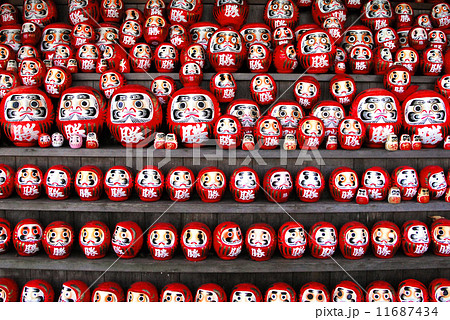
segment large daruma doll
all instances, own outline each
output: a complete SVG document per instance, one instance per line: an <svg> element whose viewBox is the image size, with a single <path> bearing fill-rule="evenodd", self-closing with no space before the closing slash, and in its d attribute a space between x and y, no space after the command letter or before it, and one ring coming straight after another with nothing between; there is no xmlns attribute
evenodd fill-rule
<svg viewBox="0 0 450 320"><path fill-rule="evenodd" d="M146 147L150 142L149 137L161 126L163 117L161 106L159 102L151 92L151 90L140 85L126 85L115 91L111 98L108 112L107 121L108 126L114 138L126 147Z"/></svg>

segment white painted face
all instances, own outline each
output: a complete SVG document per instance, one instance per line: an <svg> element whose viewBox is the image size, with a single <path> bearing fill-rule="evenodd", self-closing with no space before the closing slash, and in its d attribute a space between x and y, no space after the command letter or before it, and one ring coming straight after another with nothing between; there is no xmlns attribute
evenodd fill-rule
<svg viewBox="0 0 450 320"><path fill-rule="evenodd" d="M55 169L51 169L48 174L46 182L48 186L55 187L66 187L68 182L68 177L65 171Z"/></svg>
<svg viewBox="0 0 450 320"><path fill-rule="evenodd" d="M321 12L324 13L330 13L336 11L345 9L345 7L341 0L319 0L318 2L318 6Z"/></svg>
<svg viewBox="0 0 450 320"><path fill-rule="evenodd" d="M409 286L402 286L399 291L398 294L400 302L423 302L424 300L424 295L421 289L415 287Z"/></svg>
<svg viewBox="0 0 450 320"><path fill-rule="evenodd" d="M241 34L244 39L247 48L250 48L251 45L256 44L261 44L265 46L270 49L272 46L272 35L269 29L265 28L261 28L257 27L258 28L246 28L241 31Z"/></svg>
<svg viewBox="0 0 450 320"><path fill-rule="evenodd" d="M31 168L29 168L25 167L27 168L22 168L18 174L18 181L19 185L38 185L41 183L42 179L41 175L37 169Z"/></svg>
<svg viewBox="0 0 450 320"><path fill-rule="evenodd" d="M249 232L247 240L250 245L254 247L260 247L260 248L264 247L268 247L271 241L271 237L270 233L266 230L262 229L253 229Z"/></svg>
<svg viewBox="0 0 450 320"><path fill-rule="evenodd" d="M187 171L174 171L170 177L170 185L175 188L190 188L192 185L192 178L191 174Z"/></svg>
<svg viewBox="0 0 450 320"><path fill-rule="evenodd" d="M157 230L153 230L149 238L150 240L151 245L157 248L170 248L174 246L176 237L172 231L163 229L159 229Z"/></svg>
<svg viewBox="0 0 450 320"><path fill-rule="evenodd" d="M177 123L188 123L207 122L211 122L214 118L214 104L212 100L208 95L204 94L187 94L183 95L177 95L173 100L171 106L171 112L170 114L171 120Z"/></svg>
<svg viewBox="0 0 450 320"><path fill-rule="evenodd" d="M259 127L259 132L260 130L261 135L266 136L277 136L280 134L281 130L277 121L272 119L267 119L263 121L262 121Z"/></svg>
<svg viewBox="0 0 450 320"><path fill-rule="evenodd" d="M354 119L345 119L342 121L342 125L340 127L340 132L345 135L361 135L362 133L362 127L359 121L358 121Z"/></svg>
<svg viewBox="0 0 450 320"><path fill-rule="evenodd" d="M367 244L369 240L369 235L367 231L365 229L361 228L355 228L348 230L345 235L346 241L349 245L356 246L358 247L363 246Z"/></svg>
<svg viewBox="0 0 450 320"><path fill-rule="evenodd" d="M418 178L416 172L412 170L405 169L400 171L397 176L397 182L400 186L405 187L417 187L418 185Z"/></svg>
<svg viewBox="0 0 450 320"><path fill-rule="evenodd" d="M6 172L4 170L0 169L0 186L4 184L5 183L7 179Z"/></svg>
<svg viewBox="0 0 450 320"><path fill-rule="evenodd" d="M96 291L94 297L93 302L118 302L117 296L113 293L108 291L102 291L98 290L100 291Z"/></svg>
<svg viewBox="0 0 450 320"><path fill-rule="evenodd" d="M392 246L396 243L398 239L398 235L396 231L394 229L383 227L379 227L374 231L372 240L377 244L381 245Z"/></svg>
<svg viewBox="0 0 450 320"><path fill-rule="evenodd" d="M324 105L324 106L317 107L312 115L322 120L325 126L325 128L336 128L338 127L339 123L344 117L344 111L341 107L333 106L328 106Z"/></svg>
<svg viewBox="0 0 450 320"><path fill-rule="evenodd" d="M432 49L427 52L427 56L426 57L427 61L434 63L443 63L443 56L441 50L437 49Z"/></svg>
<svg viewBox="0 0 450 320"><path fill-rule="evenodd" d="M45 30L42 35L41 48L42 51L52 51L55 49L58 44L70 44L70 35L72 30L71 29L61 28L48 28L50 29Z"/></svg>
<svg viewBox="0 0 450 320"><path fill-rule="evenodd" d="M201 186L207 189L219 189L224 185L225 181L225 179L222 173L217 171L213 171L209 172L206 172L199 178Z"/></svg>
<svg viewBox="0 0 450 320"><path fill-rule="evenodd" d="M78 298L76 292L71 288L65 285L63 285L58 301L59 302L76 302Z"/></svg>
<svg viewBox="0 0 450 320"><path fill-rule="evenodd" d="M317 189L321 188L322 184L322 180L319 173L313 171L305 170L299 174L298 179L298 183L301 187L309 189Z"/></svg>
<svg viewBox="0 0 450 320"><path fill-rule="evenodd" d="M199 75L201 74L201 70L199 65L197 63L193 62L191 63L187 63L183 66L182 71L183 75Z"/></svg>
<svg viewBox="0 0 450 320"><path fill-rule="evenodd" d="M335 178L334 184L340 189L349 190L357 188L357 184L358 180L357 177L354 172L340 172Z"/></svg>
<svg viewBox="0 0 450 320"><path fill-rule="evenodd" d="M137 180L138 185L139 185L143 187L157 187L161 186L162 182L162 179L160 174L158 171L150 169L146 169L139 172Z"/></svg>
<svg viewBox="0 0 450 320"><path fill-rule="evenodd" d="M315 236L315 240L319 245L324 246L333 246L337 244L337 240L336 231L332 228L326 227L322 227L316 232Z"/></svg>
<svg viewBox="0 0 450 320"><path fill-rule="evenodd" d="M214 78L214 83L216 87L221 88L232 88L236 87L236 84L234 80L232 75L229 73L220 73L215 77Z"/></svg>
<svg viewBox="0 0 450 320"><path fill-rule="evenodd" d="M229 118L220 118L217 124L217 133L220 134L235 134L238 132L236 120Z"/></svg>
<svg viewBox="0 0 450 320"><path fill-rule="evenodd" d="M121 226L116 226L115 230L112 236L112 243L121 246L128 246L135 240L133 236L133 233L127 228L125 228Z"/></svg>
<svg viewBox="0 0 450 320"><path fill-rule="evenodd" d="M238 189L253 189L257 188L257 186L256 177L254 173L250 171L241 171L236 175L235 180L235 187Z"/></svg>
<svg viewBox="0 0 450 320"><path fill-rule="evenodd" d="M295 88L295 91L297 95L303 98L311 98L317 95L318 91L318 88L314 84L306 82L298 82Z"/></svg>
<svg viewBox="0 0 450 320"><path fill-rule="evenodd" d="M267 302L291 302L291 297L289 293L285 290L271 289L273 290L269 290L267 294Z"/></svg>
<svg viewBox="0 0 450 320"><path fill-rule="evenodd" d="M369 49L364 47L358 46L354 46L350 53L350 57L355 60L362 61L367 61L372 59L372 51Z"/></svg>
<svg viewBox="0 0 450 320"><path fill-rule="evenodd" d="M217 29L216 27L210 26L211 27L206 27L194 28L190 29L191 40L194 42L198 43L205 47L207 46L209 40L214 33Z"/></svg>
<svg viewBox="0 0 450 320"><path fill-rule="evenodd" d="M185 302L185 298L183 294L180 292L168 290L165 290L162 298L162 302Z"/></svg>
<svg viewBox="0 0 450 320"><path fill-rule="evenodd" d="M393 62L393 58L392 53L388 48L381 48L380 52L380 56L383 61Z"/></svg>
<svg viewBox="0 0 450 320"><path fill-rule="evenodd" d="M393 295L391 291L387 289L386 289L375 288L370 290L368 295L369 297L368 302L393 302L394 300Z"/></svg>
<svg viewBox="0 0 450 320"><path fill-rule="evenodd" d="M249 48L248 55L248 59L265 59L266 57L266 50L262 44L252 44Z"/></svg>
<svg viewBox="0 0 450 320"><path fill-rule="evenodd" d="M429 181L430 189L435 190L441 190L446 188L447 187L447 183L445 177L445 175L443 171L431 175L429 178Z"/></svg>
<svg viewBox="0 0 450 320"><path fill-rule="evenodd" d="M364 174L363 179L363 183L364 187L371 188L382 188L385 186L386 182L385 176L380 172L378 171L368 171Z"/></svg>
<svg viewBox="0 0 450 320"><path fill-rule="evenodd" d="M203 231L199 229L187 229L183 234L182 236L184 245L189 248L199 248L204 247L207 243L208 239L206 233Z"/></svg>
<svg viewBox="0 0 450 320"><path fill-rule="evenodd" d="M411 242L416 243L420 243L425 244L429 242L429 235L428 231L426 227L421 225L414 225L409 228L407 233L407 237Z"/></svg>
<svg viewBox="0 0 450 320"><path fill-rule="evenodd" d="M120 124L127 123L131 124L142 123L147 122L153 118L153 104L150 97L146 94L142 93L123 93L121 94L115 94L111 99L111 106L110 111L111 122L115 124Z"/></svg>
<svg viewBox="0 0 450 320"><path fill-rule="evenodd" d="M60 100L60 105L59 112L58 116L61 121L69 121L88 120L92 120L97 118L99 113L99 106L96 98L94 95L87 93L83 93L67 93L62 96Z"/></svg>
<svg viewBox="0 0 450 320"><path fill-rule="evenodd" d="M381 28L377 33L377 38L378 42L382 43L388 41L394 40L396 37L396 36L393 30L389 28Z"/></svg>
<svg viewBox="0 0 450 320"><path fill-rule="evenodd" d="M264 92L273 90L275 88L275 84L271 78L269 76L265 75L261 75L254 78L253 78L250 85L255 92Z"/></svg>
<svg viewBox="0 0 450 320"><path fill-rule="evenodd" d="M220 31L214 34L213 34L209 42L209 49L211 53L219 53L223 52L236 53L240 53L242 50L242 40L238 32L234 31Z"/></svg>
<svg viewBox="0 0 450 320"><path fill-rule="evenodd" d="M199 289L197 292L195 300L195 302L219 302L219 300L218 296L215 292L208 290Z"/></svg>
<svg viewBox="0 0 450 320"><path fill-rule="evenodd" d="M44 120L47 116L48 110L47 104L45 99L42 95L38 94L14 94L8 97L7 97L4 103L4 119L11 122L19 122L40 121Z"/></svg>
<svg viewBox="0 0 450 320"><path fill-rule="evenodd" d="M392 17L392 10L390 2L387 0L370 0L365 6L365 11L366 17L371 18L388 18Z"/></svg>
<svg viewBox="0 0 450 320"><path fill-rule="evenodd" d="M296 105L292 104L281 104L283 105L278 105L274 107L270 115L278 119L282 127L289 128L295 128L298 126L299 120L303 117L303 113L300 107Z"/></svg>
<svg viewBox="0 0 450 320"><path fill-rule="evenodd" d="M38 288L25 286L22 293L21 302L44 302L45 298L44 292Z"/></svg>
<svg viewBox="0 0 450 320"><path fill-rule="evenodd" d="M251 127L255 126L257 120L260 116L260 111L257 105L249 104L236 104L230 109L229 113L234 116L236 116L244 127Z"/></svg>
<svg viewBox="0 0 450 320"><path fill-rule="evenodd" d="M405 121L408 125L426 125L441 124L446 122L447 115L444 101L440 97L436 96L432 96L428 97L424 97L413 99L407 100L405 107L405 113L404 117Z"/></svg>
<svg viewBox="0 0 450 320"><path fill-rule="evenodd" d="M113 170L108 170L108 171L105 176L105 181L107 186L112 187L127 187L129 184L130 179L129 175L125 170L119 169L111 169Z"/></svg>
<svg viewBox="0 0 450 320"><path fill-rule="evenodd" d="M347 288L342 287L338 287L334 290L332 300L333 298L333 302L355 302L357 301L357 297L356 293L352 290Z"/></svg>
<svg viewBox="0 0 450 320"><path fill-rule="evenodd" d="M231 299L232 302L256 302L256 299L255 294L249 291L235 291Z"/></svg>
<svg viewBox="0 0 450 320"><path fill-rule="evenodd" d="M289 228L285 234L284 239L285 244L286 244L291 247L305 245L306 243L306 239L305 230L301 227L298 227L294 228Z"/></svg>
<svg viewBox="0 0 450 320"><path fill-rule="evenodd" d="M289 172L284 172L280 171L282 172L276 172L271 175L270 180L270 186L274 189L279 190L288 189L292 188L292 181L291 176Z"/></svg>
<svg viewBox="0 0 450 320"><path fill-rule="evenodd" d="M310 54L327 53L331 51L332 45L330 38L325 32L314 32L303 37L301 44L301 50L303 54Z"/></svg>
<svg viewBox="0 0 450 320"><path fill-rule="evenodd" d="M434 231L433 237L438 243L443 244L450 244L450 227L448 226L438 226Z"/></svg>
<svg viewBox="0 0 450 320"><path fill-rule="evenodd" d="M167 45L163 45L161 46L160 46L156 53L157 57L160 59L176 59L176 54L177 56L176 49L172 46Z"/></svg>
<svg viewBox="0 0 450 320"><path fill-rule="evenodd" d="M300 298L300 302L326 302L326 296L324 292L325 291L310 288L305 290Z"/></svg>
<svg viewBox="0 0 450 320"><path fill-rule="evenodd" d="M78 187L85 188L93 187L97 185L98 181L98 177L96 173L88 170L84 171L83 169L83 171L79 171L76 177L76 184Z"/></svg>
<svg viewBox="0 0 450 320"><path fill-rule="evenodd" d="M450 287L448 286L442 286L438 288L435 293L435 297L436 301L441 302L450 302Z"/></svg>
<svg viewBox="0 0 450 320"><path fill-rule="evenodd" d="M441 3L434 6L431 13L432 15L432 17L439 19L447 16L450 15L450 8L447 3Z"/></svg>
<svg viewBox="0 0 450 320"><path fill-rule="evenodd" d="M363 122L368 123L396 123L398 116L398 108L393 97L380 95L378 96L368 96L361 99L357 107L357 112L358 116Z"/></svg>
<svg viewBox="0 0 450 320"><path fill-rule="evenodd" d="M334 82L331 89L334 95L338 97L346 96L350 95L355 92L355 87L352 81L348 80L341 80L343 81L338 81Z"/></svg>

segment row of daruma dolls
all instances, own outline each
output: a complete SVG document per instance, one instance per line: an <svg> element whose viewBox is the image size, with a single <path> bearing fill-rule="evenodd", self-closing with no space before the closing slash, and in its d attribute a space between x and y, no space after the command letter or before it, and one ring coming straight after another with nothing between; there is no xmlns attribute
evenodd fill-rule
<svg viewBox="0 0 450 320"><path fill-rule="evenodd" d="M100 199L104 190L110 201L124 201L129 199L134 188L142 201L160 201L165 189L171 200L179 202L187 201L193 196L194 188L203 202L220 202L227 191L227 179L225 173L216 167L206 167L200 170L197 179L191 169L183 166L174 167L165 175L156 166L146 166L134 176L130 168L123 166L115 166L107 170L105 174L96 166L89 165L81 167L74 176L70 169L62 165L51 166L44 175L40 168L35 165L24 165L15 172L10 166L2 164L0 168L0 199L9 198L16 191L20 198L27 200L37 199L45 192L51 200L66 200L71 195L73 187L82 201L94 201ZM403 200L411 200L416 198L419 203L426 203L432 200L443 198L450 203L450 175L446 176L443 168L436 165L430 165L423 168L419 175L413 167L401 166L392 171L391 175L382 167L371 167L364 172L360 181L357 172L347 167L338 167L329 175L328 186L332 198L339 202L350 202L354 200L359 204L366 204L370 201L382 201L387 198L389 203L399 203ZM310 166L298 171L294 180L289 170L279 167L272 168L265 173L262 186L256 171L248 167L240 167L233 172L229 181L229 189L235 201L243 203L254 202L261 187L268 201L279 203L288 201L295 188L298 199L304 202L319 202L326 185L325 178L318 168Z"/></svg>
<svg viewBox="0 0 450 320"><path fill-rule="evenodd" d="M330 293L326 286L318 282L309 282L304 284L297 294L292 286L283 282L279 282L271 284L263 295L259 288L251 283L239 283L232 288L228 301L226 291L219 285L215 283L206 283L197 288L195 297L187 286L181 283L171 283L164 286L158 296L158 289L151 283L146 281L135 282L128 289L126 293L118 283L110 281L97 284L92 292L87 284L79 280L70 280L63 283L57 302L380 302L450 302L450 297L448 293L450 289L450 281L445 278L437 278L430 282L428 288L421 282L415 279L406 279L399 283L397 291L389 282L379 280L371 282L365 289L355 282L346 280L337 284ZM11 278L0 278L0 290L4 302L55 302L55 296L54 289L50 283L42 279L36 279L26 282L20 294L18 284Z"/></svg>
<svg viewBox="0 0 450 320"><path fill-rule="evenodd" d="M322 221L316 223L307 231L303 225L294 221L287 222L280 227L277 233L273 227L266 223L255 223L248 228L245 235L238 224L229 221L219 224L212 233L206 224L199 222L192 222L185 225L180 234L171 223L154 223L144 233L137 223L130 221L117 222L113 234L102 221L90 221L81 227L78 238L79 246L87 259L99 259L106 256L111 246L118 258L131 259L139 255L145 239L152 258L161 261L173 259L179 245L187 261L201 261L210 256L211 246L221 260L235 260L244 249L244 244L251 259L257 261L266 261L272 258L277 248L284 259L298 259L303 257L308 247L312 257L319 259L330 259L339 248L344 258L352 260L362 259L368 253L370 245L375 257L383 259L393 258L401 246L408 257L422 257L432 244L434 255L450 258L450 220L440 217L435 217L430 229L423 221L411 220L404 223L401 229L392 221L377 221L370 230L360 222L352 221L343 225L340 231L331 223ZM20 256L34 256L44 249L49 258L58 260L68 258L72 251L76 237L73 227L69 223L62 221L53 221L45 229L37 219L25 219L19 222L13 230L6 219L0 219L0 253L7 253L11 241Z"/></svg>

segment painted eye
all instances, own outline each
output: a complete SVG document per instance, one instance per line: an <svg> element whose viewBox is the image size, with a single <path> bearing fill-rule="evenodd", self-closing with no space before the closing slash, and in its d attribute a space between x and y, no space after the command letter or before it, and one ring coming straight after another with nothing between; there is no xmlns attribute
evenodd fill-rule
<svg viewBox="0 0 450 320"><path fill-rule="evenodd" d="M431 110L435 112L439 111L439 105L438 104L434 104L431 106Z"/></svg>

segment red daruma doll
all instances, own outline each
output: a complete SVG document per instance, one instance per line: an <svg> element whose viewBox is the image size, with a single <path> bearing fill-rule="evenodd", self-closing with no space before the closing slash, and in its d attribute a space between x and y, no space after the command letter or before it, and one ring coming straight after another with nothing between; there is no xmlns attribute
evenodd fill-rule
<svg viewBox="0 0 450 320"><path fill-rule="evenodd" d="M181 247L185 256L187 260L192 261L200 261L206 259L212 244L211 232L207 225L199 222L191 222L184 227L181 233Z"/></svg>
<svg viewBox="0 0 450 320"><path fill-rule="evenodd" d="M183 284L179 283L172 283L167 285L161 290L160 299L161 302L193 302L193 297L191 292L188 287Z"/></svg>
<svg viewBox="0 0 450 320"><path fill-rule="evenodd" d="M299 302L330 302L330 295L326 286L320 283L316 282L309 282L302 286L300 290L299 295Z"/></svg>
<svg viewBox="0 0 450 320"><path fill-rule="evenodd" d="M149 282L139 281L141 282L136 282L131 285L127 292L127 302L158 302L158 298L159 299L157 290L155 286Z"/></svg>
<svg viewBox="0 0 450 320"><path fill-rule="evenodd" d="M0 254L7 252L12 239L11 228L10 222L6 219L0 218ZM0 298L1 296L1 289L0 291Z"/></svg>
<svg viewBox="0 0 450 320"><path fill-rule="evenodd" d="M131 221L124 221L119 223L115 226L115 230L112 237L112 246L114 250L118 257L124 259L128 259L136 257L140 250L142 246L143 242L143 233L141 228L135 222Z"/></svg>
<svg viewBox="0 0 450 320"><path fill-rule="evenodd" d="M301 106L297 103L293 101L286 100L282 100L272 105L268 111L268 114L273 117L277 118L281 125L283 130L283 136L285 136L289 133L295 135L297 127L299 122L304 116L304 112Z"/></svg>
<svg viewBox="0 0 450 320"><path fill-rule="evenodd" d="M43 174L39 167L29 164L30 165L25 165L18 169L15 175L15 186L16 192L22 199L27 200L31 200L39 198L41 194L44 185L43 180Z"/></svg>
<svg viewBox="0 0 450 320"><path fill-rule="evenodd" d="M9 278L0 278L0 296L1 302L18 302L19 289L17 284L13 279Z"/></svg>
<svg viewBox="0 0 450 320"><path fill-rule="evenodd" d="M226 294L222 287L216 284L212 283L208 283L200 286L197 291L195 299L195 302L225 302L227 301Z"/></svg>
<svg viewBox="0 0 450 320"><path fill-rule="evenodd" d="M231 192L235 201L245 203L253 202L255 199L260 187L259 179L256 171L251 168L247 167L242 167L235 170L230 178L230 182L229 183Z"/></svg>
<svg viewBox="0 0 450 320"><path fill-rule="evenodd" d="M199 195L202 201L207 202L216 202L220 201L226 189L226 179L225 175L223 171L215 167L206 167L201 170L198 174L196 185L197 194Z"/></svg>
<svg viewBox="0 0 450 320"><path fill-rule="evenodd" d="M90 302L90 291L88 286L84 282L77 280L70 280L63 283L60 295L57 302Z"/></svg>
<svg viewBox="0 0 450 320"><path fill-rule="evenodd" d="M297 173L295 183L297 195L301 201L306 202L317 202L320 198L325 187L325 181L323 176L320 170L315 167L305 167Z"/></svg>
<svg viewBox="0 0 450 320"><path fill-rule="evenodd" d="M259 289L254 285L250 283L240 283L233 287L233 289L230 295L230 302L261 302L263 301L263 297Z"/></svg>
<svg viewBox="0 0 450 320"><path fill-rule="evenodd" d="M399 302L428 302L428 293L427 289L424 284L416 280L412 279L403 280L399 285L397 293L397 298Z"/></svg>
<svg viewBox="0 0 450 320"><path fill-rule="evenodd" d="M450 220L443 218L441 218L435 221L434 221L431 227L431 236L434 254L441 256L446 256L446 257L450 256Z"/></svg>
<svg viewBox="0 0 450 320"><path fill-rule="evenodd" d="M340 123L338 127L338 140L340 144L341 148L348 150L356 150L361 148L365 137L365 132L366 132L364 123L360 119L352 117L345 117Z"/></svg>
<svg viewBox="0 0 450 320"><path fill-rule="evenodd" d="M445 176L444 170L439 166L431 165L426 167L421 170L419 175L420 183L421 187L428 189L430 194L430 198L435 200L443 196L447 188L447 182Z"/></svg>
<svg viewBox="0 0 450 320"><path fill-rule="evenodd" d="M415 220L411 220L404 223L401 230L402 238L402 247L404 252L407 256L416 257L422 256L428 249L431 241L429 232L428 228L426 224L420 221Z"/></svg>
<svg viewBox="0 0 450 320"><path fill-rule="evenodd" d="M341 281L335 288L332 293L332 302L364 302L364 294L360 286L355 283L351 281Z"/></svg>
<svg viewBox="0 0 450 320"><path fill-rule="evenodd" d="M79 243L82 250L85 255L87 259L98 259L104 257L108 251L111 239L110 232L108 228L103 222L97 221L89 221L81 228L79 236Z"/></svg>
<svg viewBox="0 0 450 320"><path fill-rule="evenodd" d="M358 177L355 171L347 167L339 167L334 170L331 174L329 180L329 184L330 192L335 201L342 202L349 202L353 199L356 194L356 191L359 185Z"/></svg>
<svg viewBox="0 0 450 320"><path fill-rule="evenodd" d="M243 239L242 232L238 224L229 221L219 224L215 229L213 235L213 246L216 253L220 259L225 260L231 260L236 259L239 254L241 253L243 245Z"/></svg>
<svg viewBox="0 0 450 320"><path fill-rule="evenodd" d="M64 259L68 257L71 253L74 240L74 233L73 229L71 225L65 222L61 221L54 221L48 225L44 231L43 240L42 240L44 249L51 259Z"/></svg>
<svg viewBox="0 0 450 320"><path fill-rule="evenodd" d="M379 221L374 224L371 230L372 250L376 257L385 259L392 258L395 254L401 245L401 235L400 230L397 225L389 221Z"/></svg>
<svg viewBox="0 0 450 320"><path fill-rule="evenodd" d="M67 199L70 195L73 185L73 176L72 172L68 167L61 165L57 165L49 168L46 173L44 177L44 184L48 197L53 200L63 200Z"/></svg>
<svg viewBox="0 0 450 320"><path fill-rule="evenodd" d="M125 302L125 297L124 292L120 285L114 282L103 282L96 287L92 293L91 302Z"/></svg>
<svg viewBox="0 0 450 320"><path fill-rule="evenodd" d="M416 195L418 190L419 184L419 180L417 172L414 168L407 166L402 166L397 168L392 172L391 179L392 186L398 187L400 189L401 193L402 200L412 200Z"/></svg>
<svg viewBox="0 0 450 320"><path fill-rule="evenodd" d="M213 10L213 14L216 21L222 26L231 26L236 29L239 29L245 22L247 18L249 10L249 6L246 0L216 0L214 4Z"/></svg>
<svg viewBox="0 0 450 320"><path fill-rule="evenodd" d="M191 170L183 166L179 166L171 169L167 175L165 183L167 192L168 192L169 196L172 201L186 201L190 199L194 186L195 180L195 176Z"/></svg>
<svg viewBox="0 0 450 320"><path fill-rule="evenodd" d="M226 149L234 149L241 144L242 136L242 129L240 121L236 117L231 115L226 114L219 117L215 125L214 130L214 134L217 143L221 148Z"/></svg>
<svg viewBox="0 0 450 320"><path fill-rule="evenodd" d="M303 149L317 149L323 141L325 134L325 127L323 123L319 118L312 116L308 116L301 119L299 123L297 130L297 139L299 146Z"/></svg>
<svg viewBox="0 0 450 320"><path fill-rule="evenodd" d="M156 201L160 199L163 193L164 189L164 176L162 172L155 166L146 166L141 170L137 173L135 181L135 188L138 194L141 201Z"/></svg>
<svg viewBox="0 0 450 320"><path fill-rule="evenodd" d="M155 223L148 231L147 244L148 248L153 259L158 260L168 260L172 258L178 246L178 235L177 230L172 224L168 223Z"/></svg>
<svg viewBox="0 0 450 320"><path fill-rule="evenodd" d="M122 166L114 166L108 170L105 174L104 182L104 186L105 192L110 200L115 201L124 201L128 199L131 195L134 184L133 176L130 169L126 167Z"/></svg>
<svg viewBox="0 0 450 320"><path fill-rule="evenodd" d="M396 302L396 298L395 289L388 283L384 281L372 281L366 288L366 302Z"/></svg>
<svg viewBox="0 0 450 320"><path fill-rule="evenodd" d="M321 221L317 223L312 226L309 232L308 246L309 246L312 256L319 259L326 259L332 256L337 248L338 240L338 234L337 230L334 225L330 223Z"/></svg>
<svg viewBox="0 0 450 320"><path fill-rule="evenodd" d="M271 226L265 223L257 223L250 226L246 233L245 242L246 246L251 258L256 261L265 261L270 259L273 255L275 251L277 244L276 232Z"/></svg>
<svg viewBox="0 0 450 320"><path fill-rule="evenodd" d="M293 184L291 174L286 169L280 168L273 168L265 173L263 183L263 187L265 191L265 195L267 199L271 202L282 203L288 201L290 195L293 189Z"/></svg>
<svg viewBox="0 0 450 320"><path fill-rule="evenodd" d="M305 251L307 243L307 237L306 232L304 226L298 223L293 221L289 221L281 226L278 232L278 248L282 256L287 259L297 259L302 257Z"/></svg>
<svg viewBox="0 0 450 320"><path fill-rule="evenodd" d="M216 72L236 72L244 63L247 51L242 37L239 32L228 27L218 29L209 40L207 48L207 55L212 67L214 68Z"/></svg>
<svg viewBox="0 0 450 320"><path fill-rule="evenodd" d="M37 254L41 248L42 244L43 227L39 221L34 219L24 219L17 224L14 230L13 237L13 243L15 248L17 252L20 256L32 256Z"/></svg>
<svg viewBox="0 0 450 320"><path fill-rule="evenodd" d="M345 258L355 260L360 259L364 256L368 249L369 245L369 231L367 227L361 223L356 221L345 223L340 230L339 235L339 246L342 253Z"/></svg>
<svg viewBox="0 0 450 320"><path fill-rule="evenodd" d="M383 168L375 166L370 168L365 171L362 177L361 182L362 186L367 189L369 198L372 200L379 201L385 200L388 194L389 190L391 186L391 179L389 173Z"/></svg>
<svg viewBox="0 0 450 320"><path fill-rule="evenodd" d="M261 149L275 149L279 145L279 141L282 136L282 128L280 122L275 118L271 116L261 116L256 122L254 129L254 135Z"/></svg>
<svg viewBox="0 0 450 320"><path fill-rule="evenodd" d="M15 171L9 166L5 164L0 164L0 199L5 199L9 197L13 193L14 189L14 183Z"/></svg>
<svg viewBox="0 0 450 320"><path fill-rule="evenodd" d="M335 45L332 42L331 38L328 33L320 29L313 29L303 33L300 37L297 44L297 56L301 66L308 73L325 73L329 71L334 62L336 51Z"/></svg>
<svg viewBox="0 0 450 320"><path fill-rule="evenodd" d="M79 196L81 200L86 201L94 201L99 199L102 193L103 189L103 175L101 171L98 167L88 165L80 168L77 172L75 176L75 189Z"/></svg>

